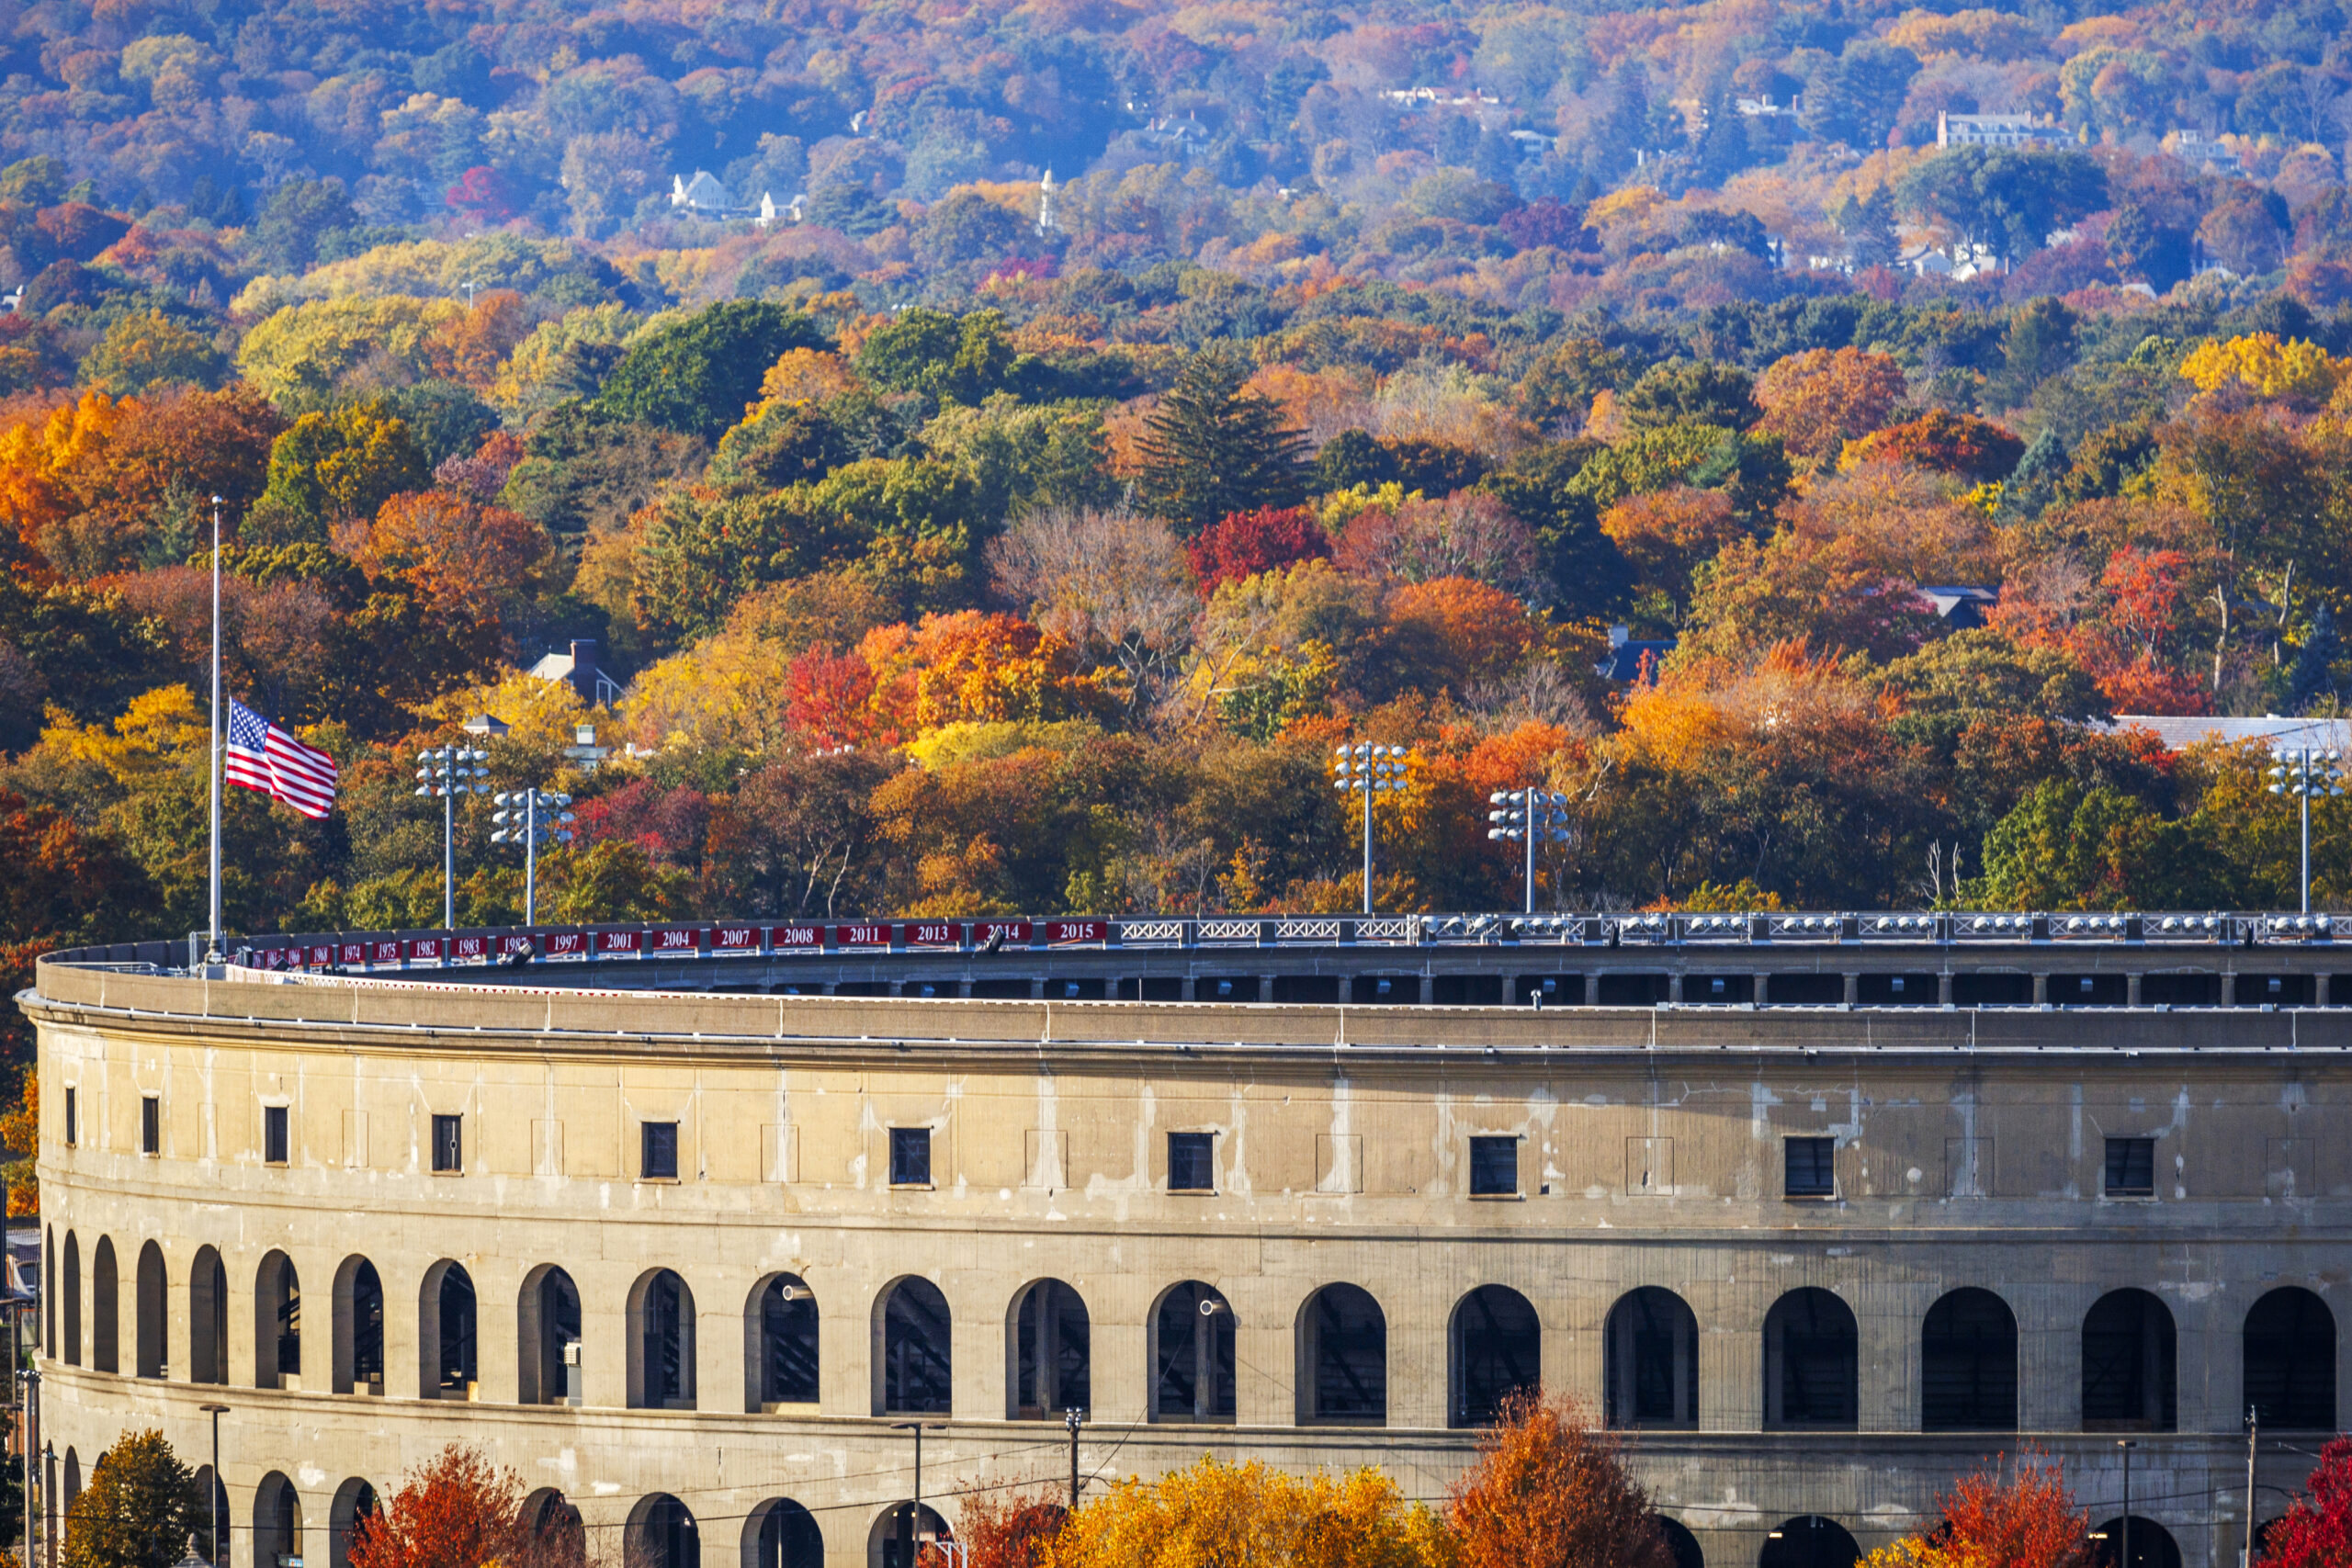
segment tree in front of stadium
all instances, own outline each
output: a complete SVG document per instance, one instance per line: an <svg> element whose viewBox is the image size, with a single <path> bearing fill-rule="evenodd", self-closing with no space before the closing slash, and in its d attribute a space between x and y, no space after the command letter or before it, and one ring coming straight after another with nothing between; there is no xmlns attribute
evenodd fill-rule
<svg viewBox="0 0 2352 1568"><path fill-rule="evenodd" d="M585 1561L583 1534L575 1517L559 1506L529 1514L524 1487L514 1472L492 1467L476 1450L451 1443L433 1460L407 1472L399 1490L375 1512L362 1515L353 1527L347 1553L351 1568L481 1568L495 1562L504 1568L581 1568Z"/></svg>
<svg viewBox="0 0 2352 1568"><path fill-rule="evenodd" d="M193 1472L180 1461L159 1430L127 1435L100 1459L84 1490L69 1507L64 1558L67 1568L173 1568L187 1551L191 1531L205 1525L205 1500Z"/></svg>
<svg viewBox="0 0 2352 1568"><path fill-rule="evenodd" d="M1960 1480L1939 1500L1941 1522L1929 1531L1898 1540L1871 1554L1863 1568L2090 1568L2096 1557L2087 1517L2078 1508L2056 1465L2022 1459L2003 1470L2002 1464Z"/></svg>
<svg viewBox="0 0 2352 1568"><path fill-rule="evenodd" d="M1456 1568L1673 1568L1673 1556L1645 1490L1631 1478L1613 1442L1593 1431L1584 1409L1574 1401L1522 1391L1505 1401L1499 1422L1481 1442L1479 1461L1453 1484L1445 1516Z"/></svg>
<svg viewBox="0 0 2352 1568"><path fill-rule="evenodd" d="M1204 1562L1252 1568L1450 1568L1452 1557L1442 1523L1428 1507L1407 1501L1394 1481L1375 1466L1297 1478L1257 1461L1236 1467L1206 1455L1195 1464L1148 1482L1133 1477L1077 1510L1048 1546L1042 1568L1193 1568Z"/></svg>
<svg viewBox="0 0 2352 1568"><path fill-rule="evenodd" d="M2271 1525L2264 1540L2257 1568L2334 1568L2352 1561L2352 1438L2337 1436L2323 1447L2319 1464L2306 1482L2306 1495Z"/></svg>

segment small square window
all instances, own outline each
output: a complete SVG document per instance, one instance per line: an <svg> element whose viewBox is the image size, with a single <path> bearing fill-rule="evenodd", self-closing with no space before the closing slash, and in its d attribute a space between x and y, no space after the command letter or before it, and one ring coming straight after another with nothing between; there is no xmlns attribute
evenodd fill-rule
<svg viewBox="0 0 2352 1568"><path fill-rule="evenodd" d="M892 1186L925 1187L932 1185L932 1134L929 1128L894 1128L889 1129L889 1181Z"/></svg>
<svg viewBox="0 0 2352 1568"><path fill-rule="evenodd" d="M432 1140L431 1146L432 1170L436 1173L458 1173L462 1171L462 1116L456 1114L435 1114L432 1119Z"/></svg>
<svg viewBox="0 0 2352 1568"><path fill-rule="evenodd" d="M1519 1191L1518 1162L1519 1140L1516 1136L1475 1136L1470 1139L1470 1190L1472 1196L1516 1196Z"/></svg>
<svg viewBox="0 0 2352 1568"><path fill-rule="evenodd" d="M1215 1134L1195 1131L1192 1133L1172 1133L1169 1134L1168 1186L1170 1191L1213 1192L1215 1186L1214 1156Z"/></svg>
<svg viewBox="0 0 2352 1568"><path fill-rule="evenodd" d="M2105 1167L2104 1193L2108 1196L2129 1197L2153 1197L2154 1193L2154 1138L2111 1138L2105 1139Z"/></svg>
<svg viewBox="0 0 2352 1568"><path fill-rule="evenodd" d="M1792 1137L1785 1140L1785 1168L1784 1195L1791 1198L1826 1198L1835 1196L1835 1139L1830 1137Z"/></svg>
<svg viewBox="0 0 2352 1568"><path fill-rule="evenodd" d="M147 1156L160 1156L160 1099L157 1095L142 1096L141 1116L141 1153Z"/></svg>
<svg viewBox="0 0 2352 1568"><path fill-rule="evenodd" d="M678 1173L678 1125L675 1122L642 1122L640 1179L656 1180L676 1179Z"/></svg>
<svg viewBox="0 0 2352 1568"><path fill-rule="evenodd" d="M288 1164L289 1140L288 1108L282 1106L264 1106L263 1111L264 1157L266 1165L281 1166Z"/></svg>
<svg viewBox="0 0 2352 1568"><path fill-rule="evenodd" d="M64 1092L63 1122L64 1142L68 1147L78 1145L78 1089L69 1086Z"/></svg>

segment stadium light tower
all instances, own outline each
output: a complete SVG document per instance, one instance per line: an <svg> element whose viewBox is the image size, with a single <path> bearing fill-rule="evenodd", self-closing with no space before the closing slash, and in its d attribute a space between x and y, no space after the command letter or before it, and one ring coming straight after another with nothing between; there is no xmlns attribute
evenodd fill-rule
<svg viewBox="0 0 2352 1568"><path fill-rule="evenodd" d="M2275 795L2293 795L2299 798L2301 818L2301 910L2310 913L2311 863L2311 801L2314 798L2342 795L2341 751L2306 747L2284 748L2273 751L2274 765L2268 770L2268 792Z"/></svg>
<svg viewBox="0 0 2352 1568"><path fill-rule="evenodd" d="M442 797L445 805L445 929L454 930L454 829L455 800L458 796L488 793L485 751L451 743L418 753L416 797Z"/></svg>
<svg viewBox="0 0 2352 1568"><path fill-rule="evenodd" d="M1401 791L1409 784L1410 760L1406 747L1360 743L1351 748L1343 744L1335 750L1332 770L1334 789L1343 792L1353 791L1361 795L1363 866L1363 914L1374 913L1372 801L1375 794Z"/></svg>
<svg viewBox="0 0 2352 1568"><path fill-rule="evenodd" d="M560 809L572 804L572 796L559 793L552 794L534 788L497 794L492 800L501 809L493 814L492 820L501 826L490 836L493 843L522 843L526 849L526 926L536 926L536 863L537 848L543 842L571 842L574 835L569 825L575 819L572 813Z"/></svg>
<svg viewBox="0 0 2352 1568"><path fill-rule="evenodd" d="M1532 914L1536 843L1559 844L1568 842L1567 818L1563 809L1570 803L1566 795L1531 787L1490 794L1489 840L1523 841L1525 848L1525 913Z"/></svg>

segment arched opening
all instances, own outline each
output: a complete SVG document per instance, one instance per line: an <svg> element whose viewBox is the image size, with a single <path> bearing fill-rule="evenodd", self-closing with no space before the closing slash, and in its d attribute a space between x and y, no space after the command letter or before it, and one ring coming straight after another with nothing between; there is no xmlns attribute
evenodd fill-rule
<svg viewBox="0 0 2352 1568"><path fill-rule="evenodd" d="M59 1344L57 1308L58 1280L56 1235L52 1225L47 1228L42 1254L43 1325L44 1334L42 1343L51 1348L51 1356L56 1354L54 1348Z"/></svg>
<svg viewBox="0 0 2352 1568"><path fill-rule="evenodd" d="M1297 1325L1298 1421L1304 1424L1378 1426L1385 1419L1385 1322L1379 1305L1369 1293L1352 1284L1332 1284L1317 1291L1301 1308Z"/></svg>
<svg viewBox="0 0 2352 1568"><path fill-rule="evenodd" d="M2177 1332L2171 1312L2152 1292L2126 1288L2102 1295L2085 1317L2081 1335L2083 1427L2087 1431L2171 1431L2177 1425Z"/></svg>
<svg viewBox="0 0 2352 1568"><path fill-rule="evenodd" d="M302 1517L298 1493L289 1479L281 1472L272 1472L264 1477L255 1493L254 1525L255 1568L282 1568L288 1559L299 1559L303 1555Z"/></svg>
<svg viewBox="0 0 2352 1568"><path fill-rule="evenodd" d="M83 1299L79 1245L75 1233L69 1230L64 1240L62 1257L62 1359L69 1365L83 1365L83 1329L82 1317Z"/></svg>
<svg viewBox="0 0 2352 1568"><path fill-rule="evenodd" d="M151 1239L141 1246L138 1260L135 1295L136 1376L161 1381L168 1376L168 1287L165 1266L161 1247Z"/></svg>
<svg viewBox="0 0 2352 1568"><path fill-rule="evenodd" d="M92 1362L94 1371L110 1373L119 1372L119 1290L115 1251L109 1237L101 1236L94 1250L92 1269Z"/></svg>
<svg viewBox="0 0 2352 1568"><path fill-rule="evenodd" d="M1695 1315L1680 1296L1663 1288L1645 1285L1620 1297L1608 1316L1604 1338L1604 1399L1606 1425L1612 1428L1692 1428L1697 1423L1698 1340Z"/></svg>
<svg viewBox="0 0 2352 1568"><path fill-rule="evenodd" d="M523 1560L541 1568L586 1568L586 1538L581 1512L557 1489L544 1488L526 1496L520 1514L531 1541Z"/></svg>
<svg viewBox="0 0 2352 1568"><path fill-rule="evenodd" d="M2130 1516L2128 1522L2120 1515L2101 1524L2092 1532L2093 1562L2100 1568L2182 1568L2183 1558L2177 1543L2163 1525L2141 1516Z"/></svg>
<svg viewBox="0 0 2352 1568"><path fill-rule="evenodd" d="M379 1273L368 1259L356 1256L345 1259L336 1271L333 1301L333 1388L335 1393L382 1395L385 1392L384 1297Z"/></svg>
<svg viewBox="0 0 2352 1568"><path fill-rule="evenodd" d="M364 1479L351 1477L337 1491L331 1504L329 1524L329 1546L330 1568L348 1568L354 1531L364 1520L372 1519L378 1512L378 1499L372 1485Z"/></svg>
<svg viewBox="0 0 2352 1568"><path fill-rule="evenodd" d="M1532 1305L1518 1292L1499 1285L1484 1285L1469 1292L1455 1305L1451 1324L1449 1425L1459 1427L1492 1425L1506 1400L1515 1393L1537 1392L1540 1384L1541 1326Z"/></svg>
<svg viewBox="0 0 2352 1568"><path fill-rule="evenodd" d="M1053 1279L1035 1282L1017 1295L1012 1305L1011 1331L1007 1335L1009 1418L1028 1420L1060 1419L1065 1409L1091 1410L1090 1367L1090 1319L1083 1301L1072 1287Z"/></svg>
<svg viewBox="0 0 2352 1568"><path fill-rule="evenodd" d="M2247 1314L2243 1329L2243 1408L2251 1408L2264 1428L2318 1431L2335 1430L2335 1327L2331 1311L2316 1294L2301 1287L2281 1287L2264 1294Z"/></svg>
<svg viewBox="0 0 2352 1568"><path fill-rule="evenodd" d="M944 1518L929 1506L901 1502L883 1509L869 1530L868 1568L916 1568L918 1550L925 1543L955 1540Z"/></svg>
<svg viewBox="0 0 2352 1568"><path fill-rule="evenodd" d="M1163 1293L1152 1315L1150 1357L1153 1371L1150 1415L1154 1421L1199 1424L1233 1421L1237 1406L1234 1314L1222 1294L1203 1281L1183 1281Z"/></svg>
<svg viewBox="0 0 2352 1568"><path fill-rule="evenodd" d="M565 1269L543 1264L526 1274L518 1297L518 1399L526 1404L578 1404L582 1403L582 1302L576 1285Z"/></svg>
<svg viewBox="0 0 2352 1568"><path fill-rule="evenodd" d="M191 1518L198 1554L206 1563L220 1562L220 1553L213 1548L213 1521L218 1518L223 1542L234 1540L227 1490L208 1464L196 1467L194 1472L194 1497L198 1501ZM78 1494L79 1486L77 1466L73 1492ZM201 1501L208 1497L210 1503L209 1509Z"/></svg>
<svg viewBox="0 0 2352 1568"><path fill-rule="evenodd" d="M799 1276L786 1274L775 1277L754 1290L747 1324L752 1336L747 1362L747 1408L764 1411L817 1404L820 1398L819 1348L820 1313L813 1292Z"/></svg>
<svg viewBox="0 0 2352 1568"><path fill-rule="evenodd" d="M84 1490L82 1466L75 1450L70 1447L64 1454L62 1486L63 1511L60 1519L70 1519L72 1506ZM226 1519L224 1512L223 1522L225 1527Z"/></svg>
<svg viewBox="0 0 2352 1568"><path fill-rule="evenodd" d="M474 1286L468 1271L459 1264L444 1258L426 1269L420 1287L419 1308L420 1395L426 1399L469 1400L478 1397L477 1300Z"/></svg>
<svg viewBox="0 0 2352 1568"><path fill-rule="evenodd" d="M875 1414L948 1414L952 1407L951 1315L944 1295L928 1280L909 1276L887 1287L876 1306L875 1320Z"/></svg>
<svg viewBox="0 0 2352 1568"><path fill-rule="evenodd" d="M2014 1314L2002 1299L1985 1289L1965 1288L1947 1293L1931 1306L1923 1322L1921 1366L1922 1428L1927 1431L2014 1430L2018 1423L2018 1328Z"/></svg>
<svg viewBox="0 0 2352 1568"><path fill-rule="evenodd" d="M1806 1287L1785 1293L1773 1306L1765 1323L1766 1429L1854 1429L1858 1421L1858 1328L1852 1312L1841 1299L1826 1290Z"/></svg>
<svg viewBox="0 0 2352 1568"><path fill-rule="evenodd" d="M695 1407L695 1308L691 1293L681 1277L670 1269L654 1269L642 1276L632 1288L628 1301L628 1402L631 1408L691 1409Z"/></svg>
<svg viewBox="0 0 2352 1568"><path fill-rule="evenodd" d="M1704 1555L1694 1535L1678 1520L1659 1513L1652 1516L1668 1546L1675 1568L1705 1568Z"/></svg>
<svg viewBox="0 0 2352 1568"><path fill-rule="evenodd" d="M1758 1568L1852 1568L1861 1555L1852 1535L1834 1520L1815 1515L1789 1519L1769 1532L1758 1557Z"/></svg>
<svg viewBox="0 0 2352 1568"><path fill-rule="evenodd" d="M823 1568L823 1539L816 1519L808 1509L792 1499L775 1499L760 1504L746 1521L741 1550L741 1568Z"/></svg>
<svg viewBox="0 0 2352 1568"><path fill-rule="evenodd" d="M697 1527L691 1512L674 1495L657 1494L641 1499L632 1511L626 1527L624 1538L624 1568L699 1568L700 1553Z"/></svg>
<svg viewBox="0 0 2352 1568"><path fill-rule="evenodd" d="M301 1297L297 1269L285 1253L274 1249L265 1256L256 1272L254 1304L255 1387L298 1390L301 1387Z"/></svg>
<svg viewBox="0 0 2352 1568"><path fill-rule="evenodd" d="M209 1245L199 1248L192 1263L189 1280L190 1374L192 1382L222 1386L228 1382L229 1355L228 1292L225 1267L217 1249Z"/></svg>

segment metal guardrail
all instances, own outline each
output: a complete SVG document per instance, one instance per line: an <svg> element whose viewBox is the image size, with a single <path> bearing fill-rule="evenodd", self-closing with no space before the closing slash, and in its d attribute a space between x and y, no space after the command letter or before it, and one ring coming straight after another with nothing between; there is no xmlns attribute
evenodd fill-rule
<svg viewBox="0 0 2352 1568"><path fill-rule="evenodd" d="M1142 918L1091 917L792 922L617 924L358 933L299 933L237 940L232 960L258 969L375 972L506 964L807 957L842 959L960 954L978 957L1077 950L1154 952L1309 949L1645 948L1671 950L2116 945L2128 947L2331 946L2340 922L2331 915L2202 911L2069 913L1996 911L1775 912L1679 912ZM175 944L152 942L53 953L52 960L86 964L176 964ZM2342 928L2352 943L2352 918Z"/></svg>

